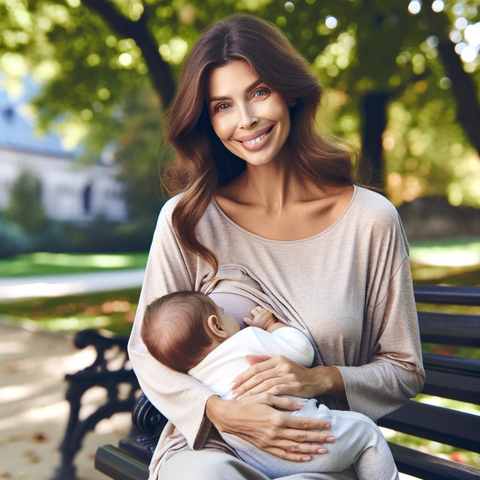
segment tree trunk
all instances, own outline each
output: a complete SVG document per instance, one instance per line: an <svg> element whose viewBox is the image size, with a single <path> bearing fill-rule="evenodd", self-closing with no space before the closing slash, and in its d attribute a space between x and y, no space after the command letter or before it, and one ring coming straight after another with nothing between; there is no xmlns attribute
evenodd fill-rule
<svg viewBox="0 0 480 480"><path fill-rule="evenodd" d="M480 105L478 95L478 87L474 82L471 76L463 68L462 62L459 55L455 51L455 44L447 39L441 40L437 48L445 68L446 72L452 83L452 88L454 96L457 102L457 120L462 126L468 138L472 145L480 155Z"/></svg>
<svg viewBox="0 0 480 480"><path fill-rule="evenodd" d="M362 154L371 162L372 174L370 184L380 188L384 188L384 176L383 155L382 136L387 124L387 104L391 97L391 92L369 92L364 95L361 102L362 130Z"/></svg>

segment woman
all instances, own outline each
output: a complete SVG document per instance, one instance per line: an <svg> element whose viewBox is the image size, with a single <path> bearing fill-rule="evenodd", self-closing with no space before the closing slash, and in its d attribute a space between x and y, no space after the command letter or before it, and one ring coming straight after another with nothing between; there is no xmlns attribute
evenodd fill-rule
<svg viewBox="0 0 480 480"><path fill-rule="evenodd" d="M352 172L352 155L336 141L327 141L315 131L315 117L323 92L308 64L275 26L252 15L234 14L214 24L199 38L184 64L176 95L164 118L169 140L177 151L177 160L164 178L171 192L184 192L170 199L160 212L129 347L130 358L144 393L169 420L152 459L150 480L213 480L234 479L267 480L265 476L237 458L215 431L232 433L277 456L294 461L309 461L314 454L328 454L328 444L335 440L326 421L299 419L278 410L300 408L282 394L317 398L330 408L356 410L375 420L399 407L423 388L424 376L406 238L396 210L384 197L358 185ZM240 397L234 402L223 401L192 378L164 367L149 355L139 336L144 307L156 297L178 290L199 290L216 279L252 279L262 287L262 293L288 313L289 323L305 332L316 348L314 368L308 370L282 357L250 359L253 366L231 386ZM256 299L219 289L215 301L236 310L240 319L247 315ZM355 472L349 470L340 474L308 474L311 479L355 479Z"/></svg>

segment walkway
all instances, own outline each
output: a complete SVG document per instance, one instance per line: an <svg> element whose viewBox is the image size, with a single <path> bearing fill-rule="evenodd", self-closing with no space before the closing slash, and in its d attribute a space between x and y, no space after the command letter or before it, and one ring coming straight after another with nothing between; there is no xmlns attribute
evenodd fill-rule
<svg viewBox="0 0 480 480"><path fill-rule="evenodd" d="M141 287L144 275L144 269L138 269L134 270L121 270L105 272L71 274L50 276L23 277L15 278L0 278L0 300L12 300L25 298L44 297L56 297L74 294L103 291L111 291L123 289Z"/></svg>
<svg viewBox="0 0 480 480"><path fill-rule="evenodd" d="M0 317L0 478L12 480L48 480L60 460L58 446L63 436L68 416L68 404L65 399L66 384L63 379L66 372L75 372L91 364L95 356L94 350L89 348L81 351L76 350L72 343L72 336L43 332L31 332L20 327L3 325ZM125 436L131 424L129 413L122 413L99 423L95 431L86 436L83 447L75 461L79 480L106 480L105 476L94 469L93 460L95 452L98 446L105 443L118 444L119 439ZM106 396L103 388L92 389L85 397L84 413L93 412Z"/></svg>

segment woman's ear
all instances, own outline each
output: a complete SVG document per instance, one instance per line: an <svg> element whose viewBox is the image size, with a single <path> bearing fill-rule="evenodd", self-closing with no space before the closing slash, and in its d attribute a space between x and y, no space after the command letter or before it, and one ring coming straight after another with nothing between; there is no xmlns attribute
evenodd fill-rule
<svg viewBox="0 0 480 480"><path fill-rule="evenodd" d="M216 315L210 315L207 320L207 327L212 334L216 337L219 338L224 339L227 337L227 333L224 327L221 323L219 319Z"/></svg>
<svg viewBox="0 0 480 480"><path fill-rule="evenodd" d="M296 105L297 101L296 103L296 98L291 97L289 100L289 106L291 107L295 105Z"/></svg>

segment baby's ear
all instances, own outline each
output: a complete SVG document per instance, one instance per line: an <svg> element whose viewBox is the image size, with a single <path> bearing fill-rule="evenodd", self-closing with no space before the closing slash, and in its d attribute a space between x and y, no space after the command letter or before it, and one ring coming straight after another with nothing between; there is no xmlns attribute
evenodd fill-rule
<svg viewBox="0 0 480 480"><path fill-rule="evenodd" d="M217 337L224 338L226 338L227 334L225 330L218 317L217 316L212 314L208 317L207 322L207 327L212 334Z"/></svg>

